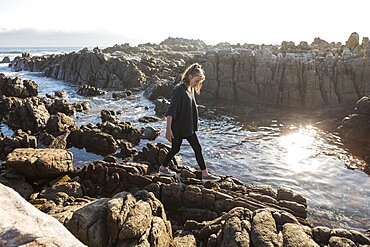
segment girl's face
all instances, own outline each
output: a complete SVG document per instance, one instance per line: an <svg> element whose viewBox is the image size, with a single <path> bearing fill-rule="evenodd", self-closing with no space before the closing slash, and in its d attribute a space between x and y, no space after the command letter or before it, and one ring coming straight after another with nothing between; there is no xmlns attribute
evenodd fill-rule
<svg viewBox="0 0 370 247"><path fill-rule="evenodd" d="M194 87L198 85L203 79L200 75L198 75L193 77L191 76L189 77L190 81L189 83L191 87Z"/></svg>

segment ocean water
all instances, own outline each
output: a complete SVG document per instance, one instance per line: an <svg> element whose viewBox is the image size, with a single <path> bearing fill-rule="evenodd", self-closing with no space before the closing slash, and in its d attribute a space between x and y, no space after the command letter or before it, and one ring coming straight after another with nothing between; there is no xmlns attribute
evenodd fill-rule
<svg viewBox="0 0 370 247"><path fill-rule="evenodd" d="M4 57L8 57L12 60L17 56L21 56L23 52L27 52L35 56L53 54L59 54L68 53L81 50L84 47L0 47L0 62L2 61Z"/></svg>
<svg viewBox="0 0 370 247"><path fill-rule="evenodd" d="M257 109L256 106L244 105L237 105L238 112L244 112L247 117L241 118L232 113L235 106L230 106L203 102L206 106L224 114L220 114L212 118L201 118L198 135L202 146L207 166L211 171L223 175L230 175L238 178L248 184L269 184L276 189L280 186L288 187L305 197L308 201L308 220L315 225L323 225L331 227L354 228L362 231L370 228L370 176L361 171L348 169L347 166L352 162L363 162L346 151L341 144L340 138L316 129L309 115L305 114L294 114L276 109ZM112 100L112 91L102 96L87 98L76 95L77 86L67 82L44 77L41 73L22 71L13 73L4 63L0 68L0 72L10 76L19 76L25 79L31 79L38 83L41 96L57 90L66 90L68 94L67 101L72 102L90 101L91 110L86 114L79 113L75 117L77 125L100 122L100 112L103 108L122 112L118 119L132 122L134 126L140 128L149 125L138 122L139 117L155 115L154 104L138 92L128 99ZM78 149L72 148L75 165L82 165L87 163L91 160L102 159L100 155L94 155ZM180 152L183 163L198 169L194 155L189 144L185 140ZM149 124L153 127L162 129L161 135L154 142L168 143L164 137L165 125L165 118L158 122ZM11 135L12 131L3 123L0 128L4 135ZM136 148L140 150L149 141L143 140ZM252 127L253 120L258 118L258 124Z"/></svg>

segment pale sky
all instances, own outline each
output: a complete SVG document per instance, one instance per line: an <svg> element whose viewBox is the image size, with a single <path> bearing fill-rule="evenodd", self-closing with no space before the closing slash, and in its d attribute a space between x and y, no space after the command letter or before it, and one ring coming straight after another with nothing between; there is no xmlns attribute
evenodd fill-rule
<svg viewBox="0 0 370 247"><path fill-rule="evenodd" d="M0 46L111 46L115 44L129 43L133 45L150 42L158 44L169 36L201 40L208 44L216 44L222 42L236 43L273 44L279 44L283 41L293 41L297 44L301 41L312 42L315 37L319 37L329 42L335 41L344 43L352 32L357 32L360 36L360 43L363 36L370 36L367 1L359 0L311 0L307 1L289 0L258 0L252 1L244 0L190 0L186 1L166 0L57 0L0 0Z"/></svg>

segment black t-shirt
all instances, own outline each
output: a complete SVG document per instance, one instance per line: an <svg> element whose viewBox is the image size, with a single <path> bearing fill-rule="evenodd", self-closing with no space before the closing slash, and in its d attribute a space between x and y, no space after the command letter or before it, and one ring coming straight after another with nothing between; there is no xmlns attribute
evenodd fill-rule
<svg viewBox="0 0 370 247"><path fill-rule="evenodd" d="M183 138L191 136L194 132L198 130L198 113L196 101L194 93L196 91L191 87L187 88L183 83L178 83L174 88L172 92L170 105L166 111L165 116L169 115L173 117L171 128L175 138Z"/></svg>

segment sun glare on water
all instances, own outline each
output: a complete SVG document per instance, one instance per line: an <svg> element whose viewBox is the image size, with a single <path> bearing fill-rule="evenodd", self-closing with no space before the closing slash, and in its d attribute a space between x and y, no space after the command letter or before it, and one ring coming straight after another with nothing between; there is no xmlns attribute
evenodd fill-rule
<svg viewBox="0 0 370 247"><path fill-rule="evenodd" d="M292 133L282 136L281 136L279 144L284 153L282 159L283 162L290 166L291 169L297 172L304 171L313 170L317 168L313 159L318 153L316 146L317 146L317 140L314 136L317 134L316 129L309 125L304 127L303 127Z"/></svg>

